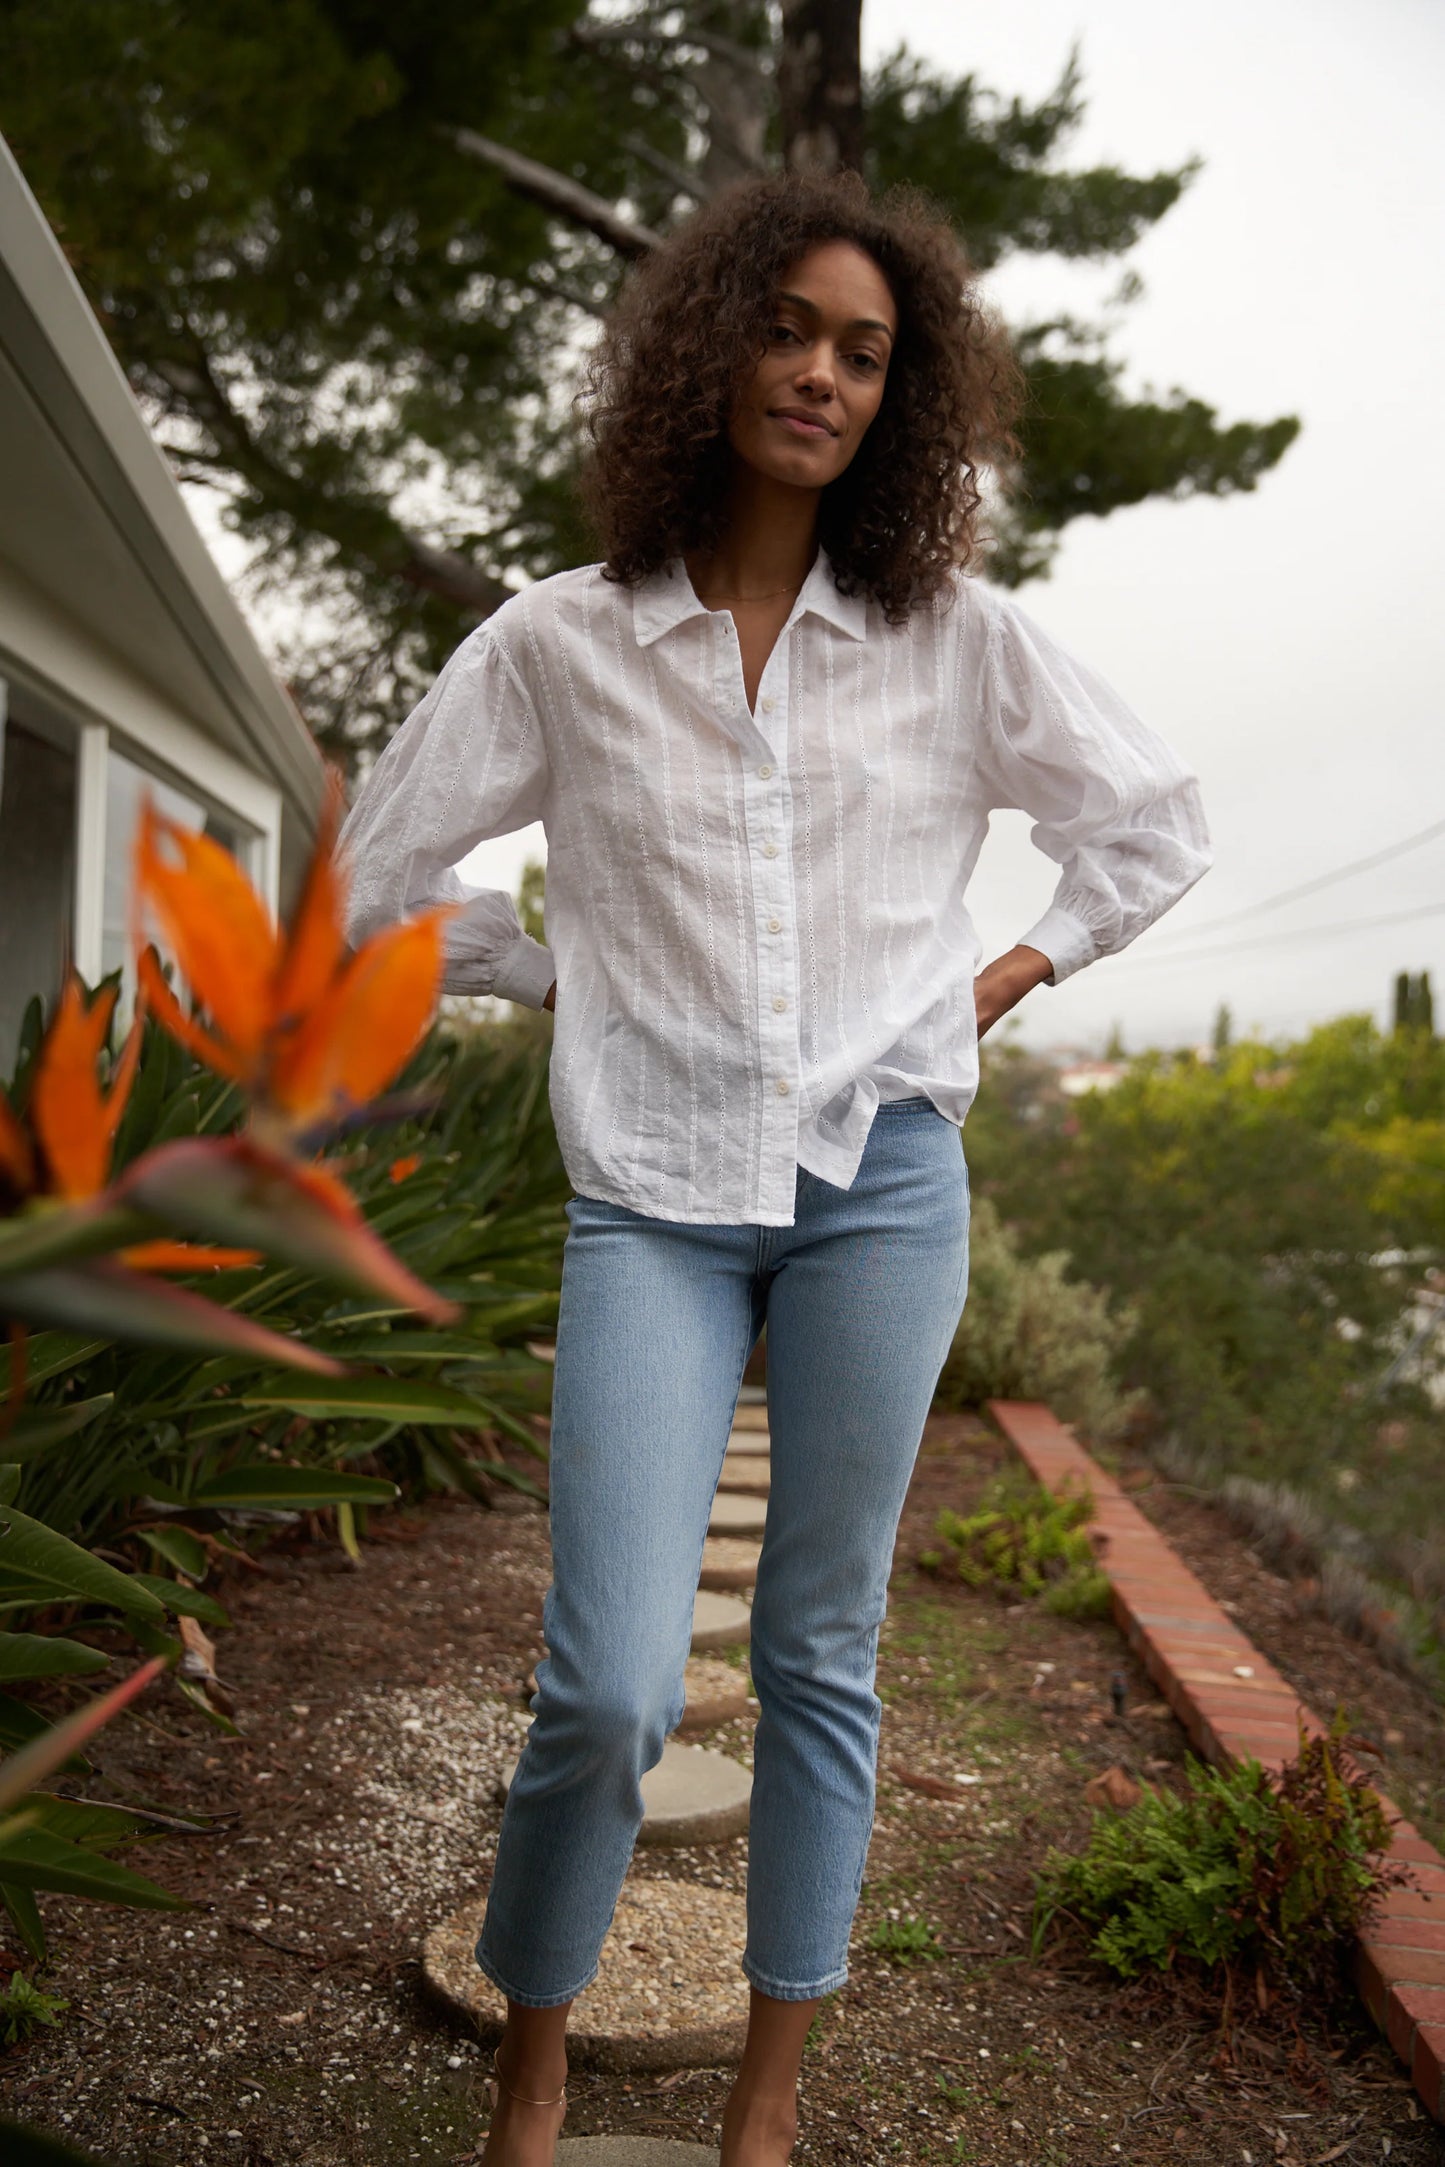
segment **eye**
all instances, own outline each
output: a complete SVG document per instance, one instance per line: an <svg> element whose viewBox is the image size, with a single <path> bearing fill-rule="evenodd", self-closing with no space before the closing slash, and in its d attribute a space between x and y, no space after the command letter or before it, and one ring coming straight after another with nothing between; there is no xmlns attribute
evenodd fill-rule
<svg viewBox="0 0 1445 2167"><path fill-rule="evenodd" d="M769 337L778 342L796 337L791 327L780 322L772 325L769 332Z"/></svg>
<svg viewBox="0 0 1445 2167"><path fill-rule="evenodd" d="M868 352L861 352L848 357L852 365L864 373L877 373L881 368L882 364L877 356Z"/></svg>

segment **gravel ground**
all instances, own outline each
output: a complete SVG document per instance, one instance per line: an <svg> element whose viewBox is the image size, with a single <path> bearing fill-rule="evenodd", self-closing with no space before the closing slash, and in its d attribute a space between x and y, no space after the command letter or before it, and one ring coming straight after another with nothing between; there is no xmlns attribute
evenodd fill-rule
<svg viewBox="0 0 1445 2167"><path fill-rule="evenodd" d="M220 1669L236 1695L244 1736L225 1741L165 1688L109 1735L89 1796L123 1785L163 1804L231 1815L214 1835L138 1848L131 1861L197 1904L189 1914L122 1913L55 1898L42 1900L56 1949L50 1984L72 1999L64 2025L0 2056L3 2111L81 2142L118 2167L375 2167L468 2159L484 2117L481 2051L419 1993L421 1938L483 1888L500 1817L492 1786L520 1736L522 1682L538 1656L547 1560L544 1517L523 1505L493 1513L451 1501L380 1523L359 1572L319 1548L272 1556L265 1571L223 1591L236 1625L220 1639ZM1051 1843L1083 1840L1086 1784L1110 1765L1165 1776L1185 1750L1177 1726L1107 1624L1074 1624L929 1579L912 1568L941 1504L966 1507L1001 1453L981 1424L940 1416L931 1421L902 1534L879 1676L885 1711L878 1816L848 1987L823 2008L806 2059L799 2161L951 2167L1217 2167L1220 2162L1445 2167L1445 2142L1364 2020L1268 2025L1236 2034L1227 2052L1207 2011L1157 1987L1120 1990L1065 1944L1028 1959L1030 1874ZM712 2137L727 2089L727 2070L708 2066L657 2076L576 2075L568 2130ZM1329 1702L1332 1659L1349 1668L1352 1700L1367 1694L1372 1657L1281 1603L1265 1650L1287 1670L1297 1628L1316 1706ZM635 1877L743 1891L744 1842L638 1856ZM1209 1583L1260 1587L1246 1546L1221 1526L1210 1530ZM1404 1760L1427 1752L1426 1715L1390 1700ZM708 1742L746 1759L747 1724L730 1724ZM1128 1714L1112 1716L1114 1678L1122 1675ZM933 1954L909 1954L926 1926Z"/></svg>

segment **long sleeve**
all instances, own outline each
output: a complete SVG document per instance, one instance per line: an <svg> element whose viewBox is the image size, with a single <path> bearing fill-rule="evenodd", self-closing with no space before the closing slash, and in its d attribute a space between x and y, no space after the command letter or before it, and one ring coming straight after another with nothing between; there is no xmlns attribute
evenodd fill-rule
<svg viewBox="0 0 1445 2167"><path fill-rule="evenodd" d="M463 904L446 929L445 991L464 994L490 994L540 1009L556 975L550 950L524 933L512 898L502 890L468 888L453 868L476 844L514 831L541 817L550 781L545 746L531 700L494 634L484 626L464 641L376 762L348 816L338 841L352 875L347 934L354 944L378 927L440 902Z"/></svg>
<svg viewBox="0 0 1445 2167"><path fill-rule="evenodd" d="M994 806L1019 808L1034 816L1033 843L1062 867L1051 906L1021 941L1049 956L1055 985L1091 961L1120 951L1184 895L1213 862L1197 779L1160 738L1143 724L1115 691L1013 604L1000 598L995 607L984 676L982 776Z"/></svg>

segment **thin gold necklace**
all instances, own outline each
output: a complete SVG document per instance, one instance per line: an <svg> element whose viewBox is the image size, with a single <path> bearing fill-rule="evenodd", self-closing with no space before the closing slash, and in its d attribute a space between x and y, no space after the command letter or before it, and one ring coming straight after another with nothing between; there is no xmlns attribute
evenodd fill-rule
<svg viewBox="0 0 1445 2167"><path fill-rule="evenodd" d="M713 596L713 601L741 601L747 603L777 598L783 595L793 595L800 591L801 582L795 586L791 586L761 594L719 593Z"/></svg>

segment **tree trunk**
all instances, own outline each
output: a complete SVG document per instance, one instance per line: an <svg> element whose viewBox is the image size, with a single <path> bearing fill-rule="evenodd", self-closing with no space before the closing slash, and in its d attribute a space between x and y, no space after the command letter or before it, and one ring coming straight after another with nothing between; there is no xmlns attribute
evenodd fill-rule
<svg viewBox="0 0 1445 2167"><path fill-rule="evenodd" d="M861 0L781 0L782 40L778 66L778 88L784 164L787 170L833 172L845 169L861 170L864 150L864 115L862 95L860 43Z"/></svg>

